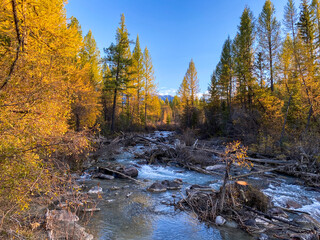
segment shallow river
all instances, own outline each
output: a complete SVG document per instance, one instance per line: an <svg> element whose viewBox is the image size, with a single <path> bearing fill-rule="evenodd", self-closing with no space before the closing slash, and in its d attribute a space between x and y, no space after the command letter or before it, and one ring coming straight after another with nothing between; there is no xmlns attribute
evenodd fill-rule
<svg viewBox="0 0 320 240"><path fill-rule="evenodd" d="M215 189L219 189L221 182L220 178L182 169L175 167L169 167L149 165L138 165L139 160L134 158L133 151L142 151L143 146L137 146L118 155L116 161L125 165L135 164L138 167L139 173L138 179L146 184L143 186L138 185L129 180L121 179L107 180L89 179L84 182L88 189L98 185L103 189L102 197L99 201L98 207L102 210L93 214L87 226L88 231L94 235L95 239L112 240L163 240L193 240L209 239L242 240L254 239L242 231L231 227L222 227L216 228L199 222L196 217L189 213L174 210L173 206L168 206L164 203L171 202L185 194L185 188L193 184L209 185ZM313 191L309 191L304 187L296 184L296 179L281 176L275 177L271 175L268 177L251 177L248 181L261 187L265 193L271 197L275 205L285 206L286 201L290 199L302 204L302 211L310 212L317 220L320 220L320 192ZM172 180L176 178L183 179L183 189L175 191L169 191L161 193L151 193L146 191L147 187L157 180ZM149 137L157 138L160 135L158 131ZM170 133L164 131L161 135L165 136Z"/></svg>

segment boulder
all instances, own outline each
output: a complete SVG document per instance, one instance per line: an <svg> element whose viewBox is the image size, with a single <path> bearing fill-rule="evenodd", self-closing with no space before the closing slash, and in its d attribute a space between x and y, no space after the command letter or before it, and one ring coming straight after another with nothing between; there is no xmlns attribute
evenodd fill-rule
<svg viewBox="0 0 320 240"><path fill-rule="evenodd" d="M130 166L132 167L123 167L117 168L117 171L125 175L133 178L138 176L138 171L136 167ZM117 174L117 177L120 178L124 178L126 177L120 174Z"/></svg>
<svg viewBox="0 0 320 240"><path fill-rule="evenodd" d="M221 225L225 224L226 220L221 216L217 216L215 220L215 224L219 226L223 226Z"/></svg>
<svg viewBox="0 0 320 240"><path fill-rule="evenodd" d="M255 219L247 219L249 220L245 220L244 223L247 227L248 226L258 228L258 225L257 227Z"/></svg>
<svg viewBox="0 0 320 240"><path fill-rule="evenodd" d="M293 200L287 200L286 203L287 208L292 208L297 209L302 207L302 205L298 203Z"/></svg>
<svg viewBox="0 0 320 240"><path fill-rule="evenodd" d="M65 210L47 210L46 217L46 229L48 233L48 238L51 240L63 239L84 240L93 240L93 236L92 235L85 232L85 229L75 222L79 220L79 219L75 214Z"/></svg>
<svg viewBox="0 0 320 240"><path fill-rule="evenodd" d="M96 173L98 174L94 174L93 177L94 178L103 179L108 180L112 180L115 178L111 175L100 173Z"/></svg>
<svg viewBox="0 0 320 240"><path fill-rule="evenodd" d="M153 192L165 192L167 189L167 187L161 183L160 182L156 182L154 183L148 188L147 189L148 191Z"/></svg>
<svg viewBox="0 0 320 240"><path fill-rule="evenodd" d="M221 170L225 169L226 166L222 164L216 164L218 165L208 166L207 165L206 170L209 171Z"/></svg>
<svg viewBox="0 0 320 240"><path fill-rule="evenodd" d="M176 190L181 189L181 183L174 181L165 180L160 183L165 186L167 189L168 190Z"/></svg>

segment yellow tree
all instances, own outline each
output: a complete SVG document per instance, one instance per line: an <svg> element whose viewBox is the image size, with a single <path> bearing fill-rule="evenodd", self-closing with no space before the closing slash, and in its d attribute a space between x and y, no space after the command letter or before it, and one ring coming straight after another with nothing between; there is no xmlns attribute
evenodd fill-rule
<svg viewBox="0 0 320 240"><path fill-rule="evenodd" d="M154 82L154 73L152 61L149 51L146 46L143 55L144 75L144 123L145 127L147 125L148 117L149 105L151 109L152 108L159 109L158 106L158 102L154 100L150 101L156 94L156 85ZM156 103L157 106L153 107L151 103Z"/></svg>

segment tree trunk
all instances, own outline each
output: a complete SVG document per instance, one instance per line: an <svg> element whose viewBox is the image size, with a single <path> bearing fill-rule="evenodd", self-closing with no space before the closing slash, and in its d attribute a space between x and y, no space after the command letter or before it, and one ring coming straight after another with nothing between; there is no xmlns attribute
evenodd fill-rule
<svg viewBox="0 0 320 240"><path fill-rule="evenodd" d="M288 101L288 105L287 107L285 116L283 125L281 135L279 142L280 144L280 148L282 145L282 143L285 131L285 127L287 120L289 109L292 97L292 93L291 93Z"/></svg>
<svg viewBox="0 0 320 240"><path fill-rule="evenodd" d="M115 115L116 111L117 97L117 88L115 88L114 91L114 97L113 101L112 114L111 126L111 130L112 132L114 131Z"/></svg>

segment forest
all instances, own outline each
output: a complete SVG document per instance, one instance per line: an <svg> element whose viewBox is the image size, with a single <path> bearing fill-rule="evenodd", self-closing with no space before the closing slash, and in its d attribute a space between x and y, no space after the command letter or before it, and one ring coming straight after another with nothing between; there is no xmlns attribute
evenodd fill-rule
<svg viewBox="0 0 320 240"><path fill-rule="evenodd" d="M72 173L81 170L88 157L99 148L100 140L134 132L147 133L157 130L175 131L187 140L218 138L228 142L236 140L248 148L247 153L253 157L263 157L283 161L296 160L300 165L293 170L316 175L312 186L320 187L320 71L320 0L302 0L297 7L293 0L288 0L285 7L283 19L277 19L274 6L270 0L266 0L259 16L254 16L249 6L244 9L238 23L236 36L232 39L228 36L222 47L220 60L213 71L207 93L200 94L196 63L191 58L183 79L175 79L181 84L177 94L171 99L162 100L159 96L151 54L146 46L140 46L139 38L144 35L131 36L124 15L119 16L119 23L112 44L99 51L92 32L82 33L81 23L74 17L67 18L64 0L0 0L0 202L0 239L32 239L33 229L21 222L32 222L30 214L35 205L48 204L57 200L63 194L73 189Z"/></svg>

